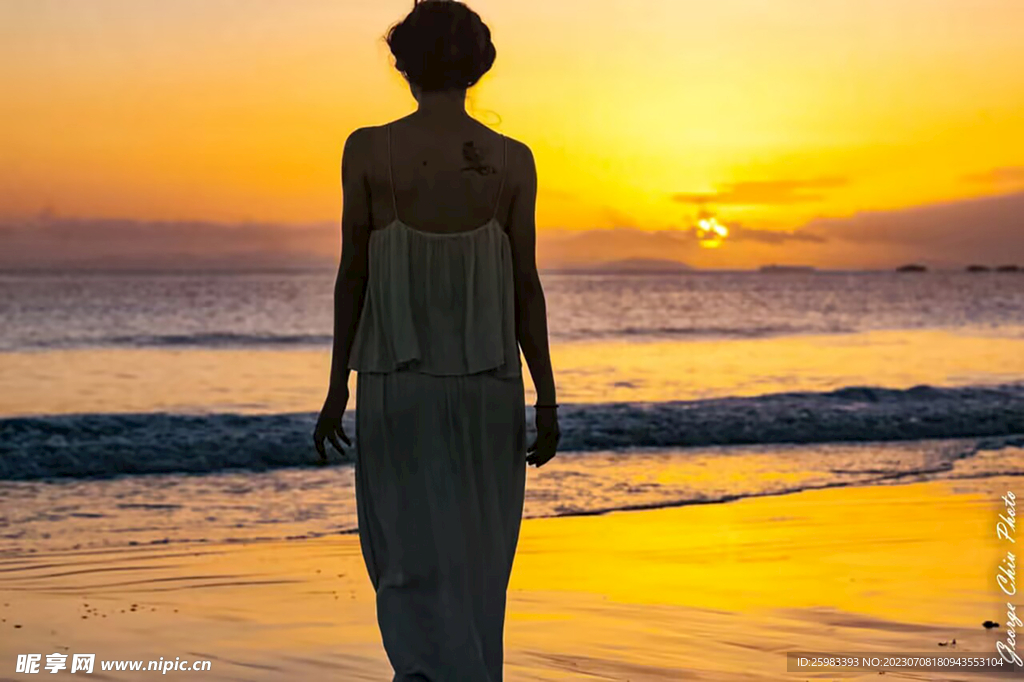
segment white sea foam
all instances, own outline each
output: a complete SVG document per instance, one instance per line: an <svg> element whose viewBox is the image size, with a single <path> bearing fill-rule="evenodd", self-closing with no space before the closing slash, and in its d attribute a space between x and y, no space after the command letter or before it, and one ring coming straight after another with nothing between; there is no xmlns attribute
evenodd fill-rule
<svg viewBox="0 0 1024 682"><path fill-rule="evenodd" d="M826 393L803 392L692 401L614 403L565 405L560 409L563 452L626 451L637 448L676 448L720 445L884 441L999 436L1024 434L1024 384L998 386L941 388L922 386L901 390L866 387L850 387ZM256 415L225 414L197 415L142 413L138 414L80 414L0 419L0 480L29 480L54 477L99 477L129 474L203 473L234 469L262 470L315 464L316 459L311 437L315 416L311 413ZM346 432L357 439L354 411L345 416Z"/></svg>

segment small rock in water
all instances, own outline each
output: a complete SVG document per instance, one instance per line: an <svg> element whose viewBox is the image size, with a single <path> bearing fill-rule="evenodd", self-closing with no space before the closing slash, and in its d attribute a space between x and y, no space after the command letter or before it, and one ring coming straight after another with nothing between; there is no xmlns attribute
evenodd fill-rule
<svg viewBox="0 0 1024 682"><path fill-rule="evenodd" d="M999 627L999 624L990 620L986 620L982 625L987 629L990 629Z"/></svg>

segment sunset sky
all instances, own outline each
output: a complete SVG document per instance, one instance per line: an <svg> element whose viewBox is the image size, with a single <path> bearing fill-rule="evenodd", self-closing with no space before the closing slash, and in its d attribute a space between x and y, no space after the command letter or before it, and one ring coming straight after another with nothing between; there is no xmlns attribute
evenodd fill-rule
<svg viewBox="0 0 1024 682"><path fill-rule="evenodd" d="M491 27L498 54L494 69L471 91L470 112L484 122L532 146L539 171L538 228L544 237L567 231L627 228L626 235L687 229L703 198L735 235L714 249L686 246L670 256L706 267L750 267L769 260L843 265L850 251L829 240L831 225L852 235L869 216L890 215L875 231L891 241L906 215L933 215L938 203L973 220L964 200L1000 196L977 235L986 253L1024 256L1024 227L1014 195L1024 191L1024 9L1022 0L586 0L480 0L470 3ZM0 150L0 217L11 221L43 211L88 220L255 222L289 225L336 224L341 204L338 172L343 140L353 128L401 117L416 105L394 68L382 34L413 6L410 1L366 0L91 0L0 0ZM887 266L896 255L882 238L870 243L857 239L857 264ZM620 257L615 241L598 237L587 258ZM920 225L908 250L934 242ZM951 261L959 247L951 241L950 251L923 255Z"/></svg>

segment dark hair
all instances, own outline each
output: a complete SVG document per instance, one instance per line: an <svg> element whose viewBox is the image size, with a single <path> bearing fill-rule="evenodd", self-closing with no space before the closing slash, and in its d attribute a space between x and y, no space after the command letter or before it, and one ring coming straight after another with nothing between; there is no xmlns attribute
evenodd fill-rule
<svg viewBox="0 0 1024 682"><path fill-rule="evenodd" d="M470 88L492 67L496 54L489 29L483 22L478 14L458 0L414 0L414 8L403 20L390 28L385 38L396 61L395 68L412 84L425 91Z"/></svg>

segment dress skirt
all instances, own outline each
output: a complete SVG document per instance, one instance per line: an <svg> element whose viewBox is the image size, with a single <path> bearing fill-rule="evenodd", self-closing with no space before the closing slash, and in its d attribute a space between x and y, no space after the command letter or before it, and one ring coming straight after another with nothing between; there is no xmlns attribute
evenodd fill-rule
<svg viewBox="0 0 1024 682"><path fill-rule="evenodd" d="M355 482L359 535L363 557L376 595L376 611L384 647L395 673L393 682L501 682L503 667L503 638L507 588L517 544L524 503L526 471L525 399L522 377L502 378L486 374L440 376L410 371L360 372L357 377Z"/></svg>

